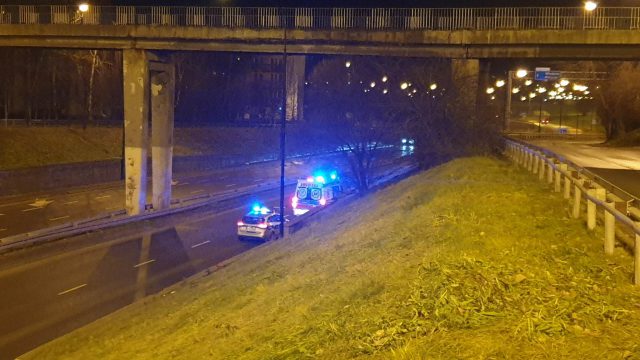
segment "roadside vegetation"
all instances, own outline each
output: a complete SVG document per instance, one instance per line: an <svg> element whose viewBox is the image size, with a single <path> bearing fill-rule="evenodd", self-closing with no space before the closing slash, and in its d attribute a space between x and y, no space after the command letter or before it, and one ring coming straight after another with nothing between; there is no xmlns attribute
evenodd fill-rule
<svg viewBox="0 0 640 360"><path fill-rule="evenodd" d="M619 248L610 258L603 255L601 237L588 232L580 221L569 219L566 202L524 171L501 160L477 157L455 160L348 204L337 204L329 216L292 237L250 250L215 272L196 277L34 350L20 359L298 359L303 358L336 359L361 358L388 359L517 358L528 359L586 358L613 359L640 358L640 290L631 286L631 258Z"/></svg>

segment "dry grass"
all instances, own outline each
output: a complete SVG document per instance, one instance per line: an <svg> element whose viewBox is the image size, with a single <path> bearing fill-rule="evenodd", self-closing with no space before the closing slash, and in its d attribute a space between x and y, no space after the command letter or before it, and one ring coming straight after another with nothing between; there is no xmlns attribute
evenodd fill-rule
<svg viewBox="0 0 640 360"><path fill-rule="evenodd" d="M411 178L350 205L295 236L242 254L233 264L205 278L191 280L170 292L130 307L31 352L23 359L290 359L309 358L332 359L362 358L397 359L476 359L639 358L640 352L636 335L640 333L640 291L630 285L631 258L620 250L610 257L602 255L601 240L588 232L580 222L567 218L567 204L531 176L499 160L483 158L460 159Z"/></svg>

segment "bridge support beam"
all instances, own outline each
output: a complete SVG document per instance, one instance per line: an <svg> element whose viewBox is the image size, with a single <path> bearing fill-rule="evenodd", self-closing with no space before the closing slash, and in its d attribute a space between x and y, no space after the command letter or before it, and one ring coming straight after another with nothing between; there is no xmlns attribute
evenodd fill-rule
<svg viewBox="0 0 640 360"><path fill-rule="evenodd" d="M480 63L478 59L451 59L451 65L452 79L458 93L456 105L452 110L458 113L454 115L458 118L464 118L468 119L467 125L474 129L477 124L478 96L480 76Z"/></svg>
<svg viewBox="0 0 640 360"><path fill-rule="evenodd" d="M157 210L169 208L171 199L172 166L173 146L174 112L175 77L173 64L154 62L150 63L151 76L151 111L152 125L151 129L152 161L152 177L153 195L152 199L153 209Z"/></svg>
<svg viewBox="0 0 640 360"><path fill-rule="evenodd" d="M304 99L305 77L306 57L302 55L294 55L292 56L287 56L286 73L286 90L287 94L286 109L286 118L288 121L295 120L304 120L303 107Z"/></svg>
<svg viewBox="0 0 640 360"><path fill-rule="evenodd" d="M147 181L149 142L149 115L151 106L151 144L153 187L152 203L155 210L164 209L170 207L171 193L173 142L175 77L173 65L151 60L155 57L147 51L127 48L123 53L124 121L125 153L125 207L128 215L142 214L146 209L147 197Z"/></svg>
<svg viewBox="0 0 640 360"><path fill-rule="evenodd" d="M147 190L147 171L149 92L149 74L147 54L144 50L132 49L124 49L123 54L123 78L124 112L124 143L125 149L124 153L125 169L125 207L128 214L133 215L142 213L145 209Z"/></svg>

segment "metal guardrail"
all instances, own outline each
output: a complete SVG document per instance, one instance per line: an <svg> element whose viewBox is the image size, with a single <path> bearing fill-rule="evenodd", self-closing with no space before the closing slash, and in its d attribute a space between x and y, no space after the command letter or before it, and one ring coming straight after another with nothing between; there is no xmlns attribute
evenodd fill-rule
<svg viewBox="0 0 640 360"><path fill-rule="evenodd" d="M634 263L634 284L640 286L640 209L634 206L632 201L626 201L611 193L594 181L584 176L586 170L561 160L550 152L544 152L535 147L512 140L506 138L506 155L512 159L516 164L538 175L540 180L544 180L546 174L546 181L553 186L555 192L562 192L562 182L564 182L564 198L569 200L573 189L573 217L577 219L582 216L582 199L586 199L587 207L587 226L589 230L595 230L597 225L597 209L602 209L604 217L604 252L609 255L614 253L616 238L621 239L628 231L634 238L629 245L633 249ZM621 230L620 236L616 236L616 230Z"/></svg>
<svg viewBox="0 0 640 360"><path fill-rule="evenodd" d="M89 6L86 12L80 11L78 6L58 5L1 5L0 10L0 24L67 24L90 25L138 25L267 29L277 28L323 30L329 29L398 30L534 30L633 30L640 29L640 7L600 7L590 12L581 7L516 7L494 8L331 8L215 7L129 6Z"/></svg>
<svg viewBox="0 0 640 360"><path fill-rule="evenodd" d="M524 140L588 140L605 140L605 134L574 134L568 133L564 134L558 133L527 132L526 132L510 132L505 135L512 138Z"/></svg>

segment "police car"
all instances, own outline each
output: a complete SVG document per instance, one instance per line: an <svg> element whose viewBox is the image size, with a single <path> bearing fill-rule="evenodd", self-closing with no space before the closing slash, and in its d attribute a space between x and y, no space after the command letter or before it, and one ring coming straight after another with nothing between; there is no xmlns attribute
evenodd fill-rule
<svg viewBox="0 0 640 360"><path fill-rule="evenodd" d="M322 174L308 177L305 179L299 179L297 183L296 190L292 198L292 205L295 215L301 215L307 212L314 207L324 206L336 199L343 190L336 172L332 171L328 175Z"/></svg>
<svg viewBox="0 0 640 360"><path fill-rule="evenodd" d="M279 236L279 227L283 217L279 214L263 206L255 205L248 213L244 215L242 219L237 222L237 234L239 239L251 238L254 239L261 239L265 241L276 240Z"/></svg>

